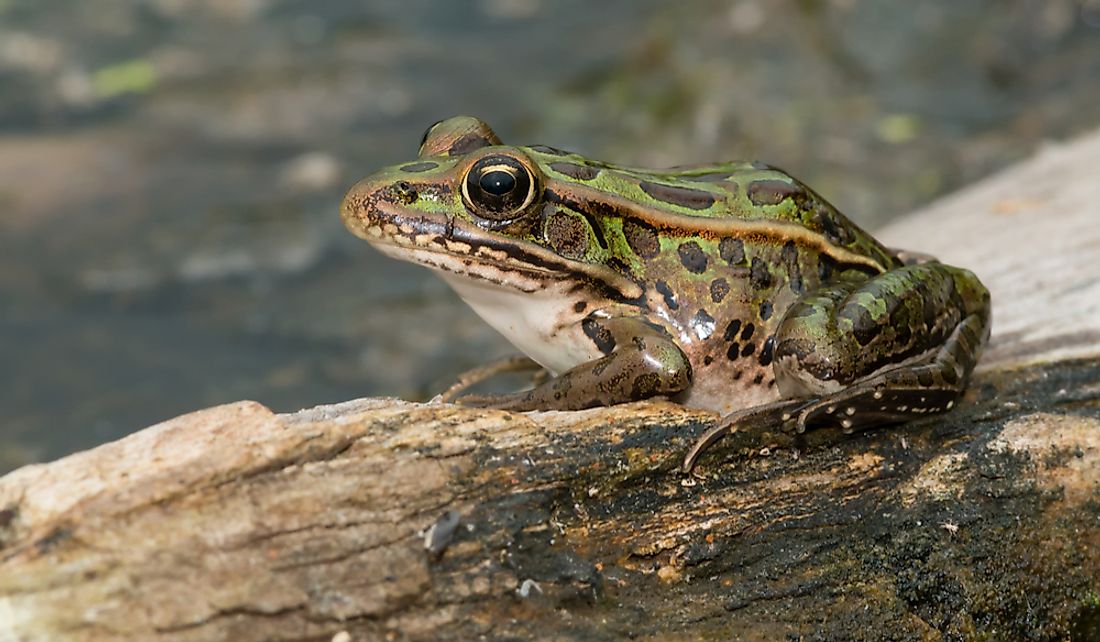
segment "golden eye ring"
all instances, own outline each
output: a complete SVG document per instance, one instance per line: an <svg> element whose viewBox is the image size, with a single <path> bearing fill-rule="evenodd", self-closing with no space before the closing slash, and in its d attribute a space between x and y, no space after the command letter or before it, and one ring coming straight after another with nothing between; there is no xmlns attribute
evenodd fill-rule
<svg viewBox="0 0 1100 642"><path fill-rule="evenodd" d="M469 210L480 218L495 222L503 222L513 220L520 217L535 198L537 182L535 177L527 166L513 157L505 155L490 155L479 160L471 166L462 182L462 194L463 200Z"/></svg>

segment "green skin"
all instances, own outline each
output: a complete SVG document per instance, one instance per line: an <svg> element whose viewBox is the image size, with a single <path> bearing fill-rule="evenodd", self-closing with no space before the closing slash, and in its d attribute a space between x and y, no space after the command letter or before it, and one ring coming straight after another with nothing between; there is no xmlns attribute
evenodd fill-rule
<svg viewBox="0 0 1100 642"><path fill-rule="evenodd" d="M849 431L949 410L963 391L990 331L989 292L971 272L885 248L810 189L780 170L756 163L733 162L656 171L617 167L551 148L504 146L486 124L472 117L455 117L433 125L426 133L417 160L382 170L357 183L343 199L342 218L349 229L390 256L435 268L475 310L554 377L526 391L504 395L459 397L459 404L520 410L571 410L664 396L726 415L688 454L683 465L688 471L705 448L728 432L765 421L798 432L818 424L837 424Z"/></svg>

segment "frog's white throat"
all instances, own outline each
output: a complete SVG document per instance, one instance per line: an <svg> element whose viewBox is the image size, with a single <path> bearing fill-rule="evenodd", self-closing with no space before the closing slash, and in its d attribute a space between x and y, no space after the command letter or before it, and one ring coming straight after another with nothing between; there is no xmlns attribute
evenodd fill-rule
<svg viewBox="0 0 1100 642"><path fill-rule="evenodd" d="M584 362L601 356L592 343L580 335L580 322L586 315L585 309L591 310L583 290L570 293L571 282L567 280L552 282L543 281L536 291L524 291L463 275L440 271L441 276L472 309L517 348L556 375ZM586 306L577 306L583 300Z"/></svg>

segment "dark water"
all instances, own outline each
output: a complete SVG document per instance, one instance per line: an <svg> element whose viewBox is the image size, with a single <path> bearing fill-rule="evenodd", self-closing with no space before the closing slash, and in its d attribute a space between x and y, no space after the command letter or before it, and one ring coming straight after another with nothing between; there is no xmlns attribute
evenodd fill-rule
<svg viewBox="0 0 1100 642"><path fill-rule="evenodd" d="M1100 3L1063 0L898 3L879 0L698 2L539 0L430 1L182 0L4 0L0 2L0 410L0 470L82 449L191 409L250 397L281 411L365 395L423 397L445 385L456 372L510 350L424 270L385 260L341 229L336 208L345 186L378 166L413 157L424 126L450 114L475 113L490 122L507 142L544 142L615 162L655 166L719 159L760 158L798 174L859 222L871 227L1031 153L1043 140L1067 137L1100 124Z"/></svg>

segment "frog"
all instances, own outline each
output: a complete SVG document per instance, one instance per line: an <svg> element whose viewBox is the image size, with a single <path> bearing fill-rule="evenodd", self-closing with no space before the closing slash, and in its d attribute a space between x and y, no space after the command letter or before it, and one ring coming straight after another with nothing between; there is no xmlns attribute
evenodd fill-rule
<svg viewBox="0 0 1100 642"><path fill-rule="evenodd" d="M474 311L549 375L525 390L496 394L466 394L453 398L460 405L518 411L575 410L662 398L720 415L684 456L680 468L690 473L703 453L725 435L768 423L795 436L825 424L853 432L952 410L964 392L990 333L990 292L970 270L941 263L929 255L887 248L806 185L781 169L755 161L716 162L654 170L606 163L546 145L506 146L485 121L458 115L432 124L423 135L416 158L372 173L348 189L340 208L345 227L389 257L423 265L437 272Z"/></svg>

